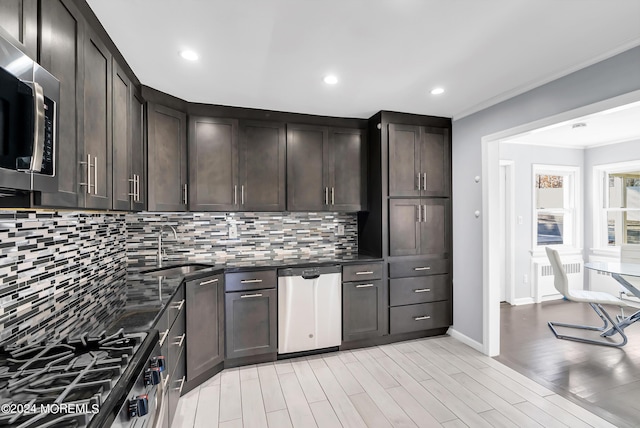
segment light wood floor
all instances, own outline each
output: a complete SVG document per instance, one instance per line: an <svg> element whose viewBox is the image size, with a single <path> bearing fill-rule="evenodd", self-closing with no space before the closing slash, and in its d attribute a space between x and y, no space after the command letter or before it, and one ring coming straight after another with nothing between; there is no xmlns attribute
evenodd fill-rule
<svg viewBox="0 0 640 428"><path fill-rule="evenodd" d="M593 310L586 304L557 300L535 305L512 306L507 304L501 305L501 353L497 359L554 391L587 408L620 427L640 427L640 322L625 329L629 342L622 348L612 348L556 339L548 327L547 322L552 321L598 325L603 324ZM563 329L568 334L583 334L598 339L597 333ZM620 314L618 308L608 308L610 315ZM634 311L625 310L627 316Z"/></svg>
<svg viewBox="0 0 640 428"><path fill-rule="evenodd" d="M173 428L192 427L266 427L275 428L298 427L449 427L609 427L613 425L495 360L487 357L447 336L347 351L226 370L181 398Z"/></svg>

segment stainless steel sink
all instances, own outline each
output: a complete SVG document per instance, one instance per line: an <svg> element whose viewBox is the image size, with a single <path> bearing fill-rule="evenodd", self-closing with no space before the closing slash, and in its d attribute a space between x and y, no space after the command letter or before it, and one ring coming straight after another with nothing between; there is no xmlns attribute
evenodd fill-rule
<svg viewBox="0 0 640 428"><path fill-rule="evenodd" d="M143 274L156 277L160 277L171 278L180 277L190 273L209 268L211 267L210 265L196 264L188 264L184 265L177 265L154 269L140 272Z"/></svg>

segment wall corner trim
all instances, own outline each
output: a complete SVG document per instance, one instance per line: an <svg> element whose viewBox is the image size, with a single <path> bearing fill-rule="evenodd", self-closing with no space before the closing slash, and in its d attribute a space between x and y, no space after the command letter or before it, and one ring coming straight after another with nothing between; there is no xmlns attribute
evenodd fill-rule
<svg viewBox="0 0 640 428"><path fill-rule="evenodd" d="M476 341L454 329L453 327L450 327L446 333L453 338L474 349L477 351L482 353L486 355L483 344Z"/></svg>

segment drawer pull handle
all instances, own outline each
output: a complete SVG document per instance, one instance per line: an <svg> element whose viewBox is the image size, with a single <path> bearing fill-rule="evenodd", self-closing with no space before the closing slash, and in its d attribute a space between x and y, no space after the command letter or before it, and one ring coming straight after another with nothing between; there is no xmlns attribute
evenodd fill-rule
<svg viewBox="0 0 640 428"><path fill-rule="evenodd" d="M176 345L179 347L182 347L184 341L186 336L186 333L184 333L178 338L181 339L177 342L173 344Z"/></svg>
<svg viewBox="0 0 640 428"><path fill-rule="evenodd" d="M432 318L429 316L417 316L419 317L414 317L414 320L417 321L426 320Z"/></svg>
<svg viewBox="0 0 640 428"><path fill-rule="evenodd" d="M354 274L359 275L370 275L374 273L373 271L360 271L362 272L357 272Z"/></svg>
<svg viewBox="0 0 640 428"><path fill-rule="evenodd" d="M182 299L181 301L177 303L177 305L172 306L172 309L176 309L177 311L181 311L185 303L185 299Z"/></svg>
<svg viewBox="0 0 640 428"><path fill-rule="evenodd" d="M180 393L181 395L182 391L185 381L185 377L184 375L180 381L179 380L180 384L180 388L174 388L179 391L179 395Z"/></svg>
<svg viewBox="0 0 640 428"><path fill-rule="evenodd" d="M201 282L199 285L202 286L207 285L218 282L218 280L220 279L216 278L214 279L213 279Z"/></svg>
<svg viewBox="0 0 640 428"><path fill-rule="evenodd" d="M429 270L432 268L428 266L426 267L418 267L414 268L414 271L420 271Z"/></svg>
<svg viewBox="0 0 640 428"><path fill-rule="evenodd" d="M250 283L260 283L264 281L261 279L249 279L247 280L243 280L239 281L243 284Z"/></svg>
<svg viewBox="0 0 640 428"><path fill-rule="evenodd" d="M365 288L374 287L374 284L360 284L355 286L357 287L355 288Z"/></svg>
<svg viewBox="0 0 640 428"><path fill-rule="evenodd" d="M168 329L161 333L161 337L159 341L160 346L162 346L169 332L169 329Z"/></svg>
<svg viewBox="0 0 640 428"><path fill-rule="evenodd" d="M429 288L425 288L423 289L413 289L414 293L418 293L429 292L432 290Z"/></svg>
<svg viewBox="0 0 640 428"><path fill-rule="evenodd" d="M262 294L260 293L255 293L257 294L252 294L242 295L239 297L243 298L247 298L262 297Z"/></svg>

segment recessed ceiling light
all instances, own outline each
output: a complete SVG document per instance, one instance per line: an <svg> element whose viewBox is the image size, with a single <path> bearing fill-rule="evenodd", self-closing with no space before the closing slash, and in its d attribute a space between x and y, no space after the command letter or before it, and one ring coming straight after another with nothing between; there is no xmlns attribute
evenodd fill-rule
<svg viewBox="0 0 640 428"><path fill-rule="evenodd" d="M197 53L193 51L189 50L185 50L180 52L180 56L185 59L191 61L195 61L199 58Z"/></svg>
<svg viewBox="0 0 640 428"><path fill-rule="evenodd" d="M327 75L323 79L325 83L330 85L334 85L338 83L338 79L337 76L333 75Z"/></svg>
<svg viewBox="0 0 640 428"><path fill-rule="evenodd" d="M433 89L429 92L433 95L439 95L444 93L445 92L443 88L439 87Z"/></svg>

